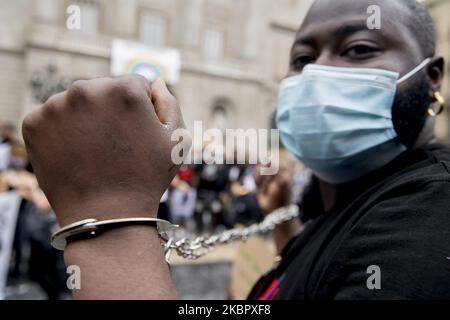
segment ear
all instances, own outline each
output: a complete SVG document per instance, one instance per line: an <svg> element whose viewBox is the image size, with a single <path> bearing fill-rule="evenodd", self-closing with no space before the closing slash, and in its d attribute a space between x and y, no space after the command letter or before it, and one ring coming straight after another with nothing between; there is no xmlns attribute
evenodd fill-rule
<svg viewBox="0 0 450 320"><path fill-rule="evenodd" d="M445 62L443 57L434 57L429 64L427 71L428 75L430 79L430 88L431 92L440 91L444 75L444 70Z"/></svg>

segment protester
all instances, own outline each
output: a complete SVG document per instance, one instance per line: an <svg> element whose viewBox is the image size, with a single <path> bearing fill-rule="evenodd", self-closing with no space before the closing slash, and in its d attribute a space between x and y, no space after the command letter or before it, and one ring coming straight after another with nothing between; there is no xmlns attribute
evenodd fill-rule
<svg viewBox="0 0 450 320"><path fill-rule="evenodd" d="M259 222L264 218L258 204L256 193L256 186L253 175L255 167L247 165L241 165L239 166L233 166L230 170L230 179L231 183L230 187L232 202L231 210L233 211L232 215L234 219L232 224L236 224L248 225Z"/></svg>
<svg viewBox="0 0 450 320"><path fill-rule="evenodd" d="M195 207L197 195L197 191L191 184L191 180L193 176L193 170L185 167L181 168L178 174L174 179L171 184L171 189L170 193L169 202L170 219L173 223L178 224L184 225L193 218Z"/></svg>
<svg viewBox="0 0 450 320"><path fill-rule="evenodd" d="M3 126L0 131L5 145L9 146L9 154L5 161L5 166L0 171L0 195L9 192L15 192L19 194L22 200L19 208L14 234L12 255L8 280L10 292L17 287L25 286L30 290L29 284L31 280L40 286L49 299L57 300L68 296L68 290L65 282L67 278L62 254L50 246L49 240L52 233L57 229L56 218L43 192L39 187L35 176L29 170L28 159L26 151L16 134L14 127L8 124ZM21 293L27 294L27 291Z"/></svg>
<svg viewBox="0 0 450 320"><path fill-rule="evenodd" d="M340 1L318 0L313 5L297 35L292 49L289 76L280 88L277 122L285 146L313 171L313 179L302 201L302 222L309 222L301 233L284 246L280 264L256 284L249 298L256 299L449 299L450 289L447 248L450 219L447 213L450 202L448 183L450 156L449 148L437 144L433 133L435 117L444 108L439 93L444 70L442 57L435 57L435 32L432 20L423 5L415 1ZM381 30L368 30L363 12L368 5L379 5L383 13ZM269 186L264 194L266 203L278 202L287 190ZM272 177L267 180L259 178L259 184L283 186L283 177Z"/></svg>

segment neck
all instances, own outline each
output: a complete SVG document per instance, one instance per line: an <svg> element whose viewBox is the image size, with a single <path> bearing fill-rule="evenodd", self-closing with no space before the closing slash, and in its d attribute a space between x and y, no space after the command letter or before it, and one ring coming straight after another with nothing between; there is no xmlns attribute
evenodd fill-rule
<svg viewBox="0 0 450 320"><path fill-rule="evenodd" d="M321 180L319 181L321 196L325 211L328 211L334 208L339 198L343 197L350 192L354 186L352 183L340 185L334 185ZM436 143L437 140L433 133L429 134L420 134L419 138L412 149L415 150L432 143ZM431 130L426 130L422 133L429 132Z"/></svg>
<svg viewBox="0 0 450 320"><path fill-rule="evenodd" d="M419 135L417 140L412 149L414 149L412 150L418 149L428 144L437 142L437 140L434 133L435 129L435 118L431 117L429 117L426 122L425 121L424 127Z"/></svg>

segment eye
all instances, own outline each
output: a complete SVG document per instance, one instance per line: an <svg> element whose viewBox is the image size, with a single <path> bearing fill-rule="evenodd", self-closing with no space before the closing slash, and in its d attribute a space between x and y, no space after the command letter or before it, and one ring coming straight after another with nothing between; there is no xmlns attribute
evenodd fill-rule
<svg viewBox="0 0 450 320"><path fill-rule="evenodd" d="M315 61L315 57L308 55L300 55L296 57L294 57L291 61L291 68L295 70L299 70L303 69L304 66Z"/></svg>
<svg viewBox="0 0 450 320"><path fill-rule="evenodd" d="M346 56L350 58L357 59L368 59L374 57L379 51L380 53L380 49L376 47L364 44L360 44L352 46L351 47L345 50L342 54L342 56Z"/></svg>

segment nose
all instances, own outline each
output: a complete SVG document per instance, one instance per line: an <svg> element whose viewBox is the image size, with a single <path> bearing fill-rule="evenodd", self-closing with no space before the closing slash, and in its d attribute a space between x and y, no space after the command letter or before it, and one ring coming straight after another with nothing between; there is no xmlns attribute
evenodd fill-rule
<svg viewBox="0 0 450 320"><path fill-rule="evenodd" d="M318 65L327 66L338 66L338 63L329 52L325 51L322 51L315 61L314 63Z"/></svg>
<svg viewBox="0 0 450 320"><path fill-rule="evenodd" d="M317 58L312 62L311 63L319 65L328 66L341 66L338 60L339 59L333 59L333 55L330 53L326 51L322 51L319 56L318 58ZM284 79L300 74L303 70L296 70L290 69Z"/></svg>

